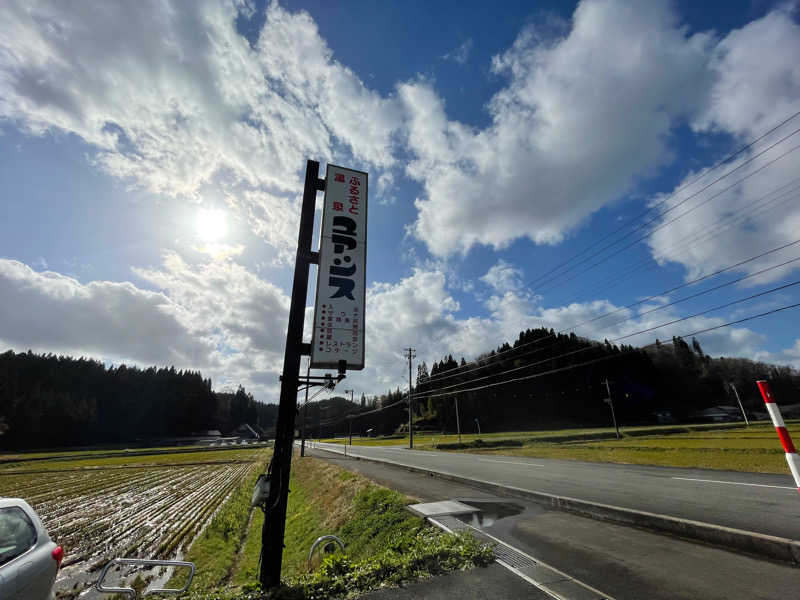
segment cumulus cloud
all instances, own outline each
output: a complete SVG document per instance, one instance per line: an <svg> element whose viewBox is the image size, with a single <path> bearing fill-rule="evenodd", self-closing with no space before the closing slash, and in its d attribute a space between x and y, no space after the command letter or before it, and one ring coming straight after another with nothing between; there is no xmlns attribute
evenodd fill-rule
<svg viewBox="0 0 800 600"><path fill-rule="evenodd" d="M683 317L674 306L646 314L617 306L606 299L557 307L542 306L539 298L517 290L504 290L485 300L488 316L460 318L458 314L459 304L447 290L445 273L440 270L427 271L419 269L412 275L395 284L376 284L367 291L367 370L359 374L348 374L348 379L357 388L379 393L402 384L407 374L403 366L402 349L410 345L416 347L419 360L438 360L449 354L470 359L507 341L513 342L521 330L543 326L557 331L566 330L591 339L612 339L629 336L619 342L636 346L653 343L655 339L670 340L673 335L684 335L723 324L727 320L720 316L700 316L638 335L631 334ZM745 327L726 327L698 336L705 351L713 355L754 356L763 346L766 337ZM585 323L603 314L612 312L611 316Z"/></svg>
<svg viewBox="0 0 800 600"><path fill-rule="evenodd" d="M668 213L655 224L660 227L647 240L654 256L661 263L672 261L685 265L689 279L712 272L797 240L800 229L800 178L800 136L793 134L800 126L800 120L795 117L741 156L738 162L722 169L689 174L672 193L655 199ZM747 142L800 110L800 69L795 58L800 52L800 28L785 9L779 9L727 35L717 46L712 63L715 78L709 105L693 124L697 130L729 131ZM743 265L739 270L751 274L800 256L800 247L793 245ZM800 265L795 262L744 281L743 286L779 280ZM705 190L716 179L729 171L729 176Z"/></svg>
<svg viewBox="0 0 800 600"><path fill-rule="evenodd" d="M793 19L794 6L786 5L773 10L763 17L729 33L715 48L710 66L713 72L713 86L708 105L696 118L693 124L696 129L725 131L752 138L771 127L779 120L800 110L800 68L796 59L800 52L800 25Z"/></svg>
<svg viewBox="0 0 800 600"><path fill-rule="evenodd" d="M130 283L92 282L86 285L54 272L39 273L16 261L0 260L0 326L3 332L0 341L5 347L91 356L107 360L202 369L218 389L242 383L261 400L276 402L290 299L277 287L262 280L230 257L192 264L176 253L166 254L162 265L134 272L160 292L145 290ZM396 283L374 283L367 291L366 347L367 369L348 374L348 384L370 394L403 385L408 375L401 357L403 347L416 346L420 360L437 360L448 354L469 359L506 341L513 341L522 329L543 326L561 331L620 308L605 300L554 307L541 306L539 299L511 289L494 295L486 301L487 317L460 317L460 304L448 290L445 271L419 269ZM613 339L681 317L672 306L644 316L628 309L577 328L576 334L596 339ZM764 337L746 328L726 328L701 336L702 345L710 354L755 355L763 345ZM699 317L623 341L636 346L724 323L722 317ZM774 360L794 361L792 350ZM309 307L306 321L312 321Z"/></svg>
<svg viewBox="0 0 800 600"><path fill-rule="evenodd" d="M161 265L147 269L134 269L135 274L160 291L145 290L129 282L94 281L86 284L52 271L40 273L17 261L0 259L0 344L7 348L88 356L107 361L141 365L172 365L181 369L200 369L213 379L215 388L244 384L264 401L276 401L290 299L276 286L259 278L228 256L191 265L176 253L167 253Z"/></svg>
<svg viewBox="0 0 800 600"><path fill-rule="evenodd" d="M425 195L415 202L419 213L413 231L435 253L444 255L482 244L500 249L518 237L528 237L536 243L557 243L571 229L604 204L615 200L670 159L669 138L672 127L703 105L710 35L687 33L666 2L644 3L584 0L575 11L571 29L565 37L552 39L530 27L522 32L510 50L494 58L493 71L509 78L508 85L495 95L487 105L493 123L482 131L447 118L444 102L425 81L402 85L399 92L409 114L409 145L416 158L408 167L408 174L424 184Z"/></svg>
<svg viewBox="0 0 800 600"><path fill-rule="evenodd" d="M523 271L504 260L500 259L497 263L490 268L480 279L494 290L503 293L509 290L513 291L519 289L522 284Z"/></svg>
<svg viewBox="0 0 800 600"><path fill-rule="evenodd" d="M179 197L196 197L203 187L223 182L237 191L229 196L231 205L240 207L256 232L278 248L292 247L283 223L303 188L299 174L309 156L329 159L337 152L352 156L358 162L385 168L393 163L393 137L401 119L398 102L369 91L350 69L335 60L311 17L306 12L290 13L274 2L266 8L266 21L253 48L234 26L241 6L238 2L147 2L123 3L3 2L0 10L0 116L37 135L52 131L75 134L96 150L90 160L110 174L156 193Z"/></svg>
<svg viewBox="0 0 800 600"><path fill-rule="evenodd" d="M163 294L140 289L130 283L99 281L83 284L72 278L50 271L39 273L19 261L0 259L0 339L6 347L80 355L90 355L113 360L127 359L146 364L175 365L200 367L213 365L212 347L207 340L197 336L190 322L191 317L182 306Z"/></svg>

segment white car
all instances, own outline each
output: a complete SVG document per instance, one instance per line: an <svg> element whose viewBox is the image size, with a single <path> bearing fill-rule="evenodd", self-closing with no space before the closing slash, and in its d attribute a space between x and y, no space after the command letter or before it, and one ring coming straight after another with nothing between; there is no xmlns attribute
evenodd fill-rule
<svg viewBox="0 0 800 600"><path fill-rule="evenodd" d="M0 498L0 599L39 600L50 600L54 598L53 586L64 555L63 549L52 541L35 511L23 500L15 498Z"/></svg>

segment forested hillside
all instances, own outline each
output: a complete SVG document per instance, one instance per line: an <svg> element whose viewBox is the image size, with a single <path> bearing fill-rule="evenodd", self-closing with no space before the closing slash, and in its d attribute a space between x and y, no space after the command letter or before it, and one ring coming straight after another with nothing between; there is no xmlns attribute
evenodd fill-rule
<svg viewBox="0 0 800 600"><path fill-rule="evenodd" d="M701 419L699 410L719 405L738 406L731 384L738 390L745 409L751 412L764 412L763 402L755 385L756 379L769 379L779 403L800 403L800 374L790 367L772 365L741 358L712 358L705 353L697 339L688 343L679 337L642 348L613 345L539 328L524 330L513 344L506 343L470 363L448 356L432 364L430 370L425 362L419 363L413 394L416 427L452 431L456 428L456 400L458 405L462 431L477 431L478 425L487 430L610 424L610 410L604 400L608 393L604 380L608 380L618 418L622 424L658 423L657 413L669 421L684 422ZM354 405L351 412L367 411L371 407L390 407L358 418L353 429L371 427L382 433L404 430L407 422L407 409L402 400L408 392L398 390L367 400L365 409ZM335 415L330 414L321 423L328 423L329 433L345 431L347 423L333 422Z"/></svg>
<svg viewBox="0 0 800 600"><path fill-rule="evenodd" d="M8 351L0 355L0 444L4 448L35 448L133 442L137 440L184 436L214 428L226 433L244 422L265 427L273 426L278 407L257 402L241 387L234 393L219 393L212 391L210 379L204 379L199 372L160 368L141 369L124 365L108 367L97 361L89 359Z"/></svg>

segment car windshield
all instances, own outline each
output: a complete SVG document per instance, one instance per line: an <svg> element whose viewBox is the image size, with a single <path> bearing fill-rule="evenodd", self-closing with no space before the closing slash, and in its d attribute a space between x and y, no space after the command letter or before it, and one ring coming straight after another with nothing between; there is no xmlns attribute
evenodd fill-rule
<svg viewBox="0 0 800 600"><path fill-rule="evenodd" d="M35 527L23 510L17 507L0 508L0 565L7 563L23 553L35 545L37 537Z"/></svg>

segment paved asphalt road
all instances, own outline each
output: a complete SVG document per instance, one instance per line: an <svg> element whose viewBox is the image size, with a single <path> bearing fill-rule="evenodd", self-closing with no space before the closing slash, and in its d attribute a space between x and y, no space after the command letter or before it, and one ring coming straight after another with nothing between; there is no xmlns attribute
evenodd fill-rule
<svg viewBox="0 0 800 600"><path fill-rule="evenodd" d="M347 446L347 455L386 459L403 465L419 467L498 484L693 520L782 537L800 540L800 496L790 475L764 474L587 462L435 451L419 451L396 447ZM345 447L341 444L317 444L341 453Z"/></svg>
<svg viewBox="0 0 800 600"><path fill-rule="evenodd" d="M739 598L773 600L797 597L798 568L631 527L608 523L546 508L517 498L502 499L477 488L384 464L357 460L318 450L311 450L310 454L330 461L425 502L457 498L476 507L480 501L500 501L519 506L522 512L480 524L481 529L582 582L602 591L607 597L619 600L728 600ZM470 572L473 579L463 579L457 574L444 579L409 585L407 590L386 592L373 598L398 598L404 600L419 598L460 598L465 585L474 591L464 598L514 599L540 596L532 586L526 591L518 589L521 580L515 582L496 568L494 574L480 569ZM568 600L584 600L583 596L567 595Z"/></svg>

